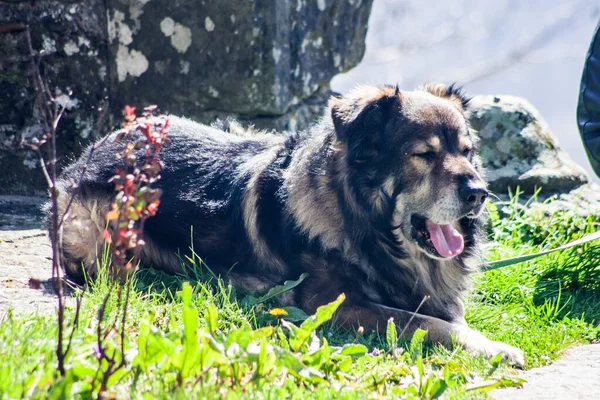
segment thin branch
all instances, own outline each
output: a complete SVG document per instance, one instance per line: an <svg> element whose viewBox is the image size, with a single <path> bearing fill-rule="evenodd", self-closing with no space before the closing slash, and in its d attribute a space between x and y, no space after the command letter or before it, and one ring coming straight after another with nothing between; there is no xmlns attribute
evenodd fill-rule
<svg viewBox="0 0 600 400"><path fill-rule="evenodd" d="M424 296L422 300L414 312L412 313L411 317L405 326L400 333L399 337L402 337L420 310L426 301L430 299L430 296Z"/></svg>
<svg viewBox="0 0 600 400"><path fill-rule="evenodd" d="M30 28L26 24L25 32L31 63L31 67L36 97L36 107L40 115L40 121L44 127L44 135L42 144L49 138L50 144L47 148L47 157L50 161L49 169L37 145L41 167L49 187L51 204L50 228L49 232L52 244L52 269L55 280L55 290L57 291L58 303L57 317L58 321L58 333L56 354L58 363L58 369L62 377L65 375L65 354L63 346L64 328L64 293L60 271L61 260L58 245L58 220L57 191L55 185L57 175L56 162L56 128L64 110L54 100L47 85L42 78L39 66L38 53L33 50ZM50 102L54 104L54 108L51 112L49 106Z"/></svg>
<svg viewBox="0 0 600 400"><path fill-rule="evenodd" d="M38 147L36 150L39 156L39 160L41 167L41 169L46 180L48 188L51 189L54 187L54 183L52 179L49 174L48 169L43 156L40 151Z"/></svg>

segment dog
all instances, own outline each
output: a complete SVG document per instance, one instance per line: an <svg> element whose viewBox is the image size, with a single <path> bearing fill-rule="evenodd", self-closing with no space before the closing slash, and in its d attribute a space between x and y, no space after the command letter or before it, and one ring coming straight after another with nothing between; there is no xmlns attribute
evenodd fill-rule
<svg viewBox="0 0 600 400"><path fill-rule="evenodd" d="M453 85L429 84L408 92L395 86L360 86L341 97L331 97L322 119L304 132L280 134L247 131L235 123L209 127L180 117L169 116L169 141L160 152L165 166L157 185L163 192L158 213L144 223L144 246L140 256L142 264L175 274L183 271L180 255L192 248L214 272L244 291L263 291L308 272L308 278L279 299L286 305L297 306L309 313L345 292L346 300L337 313L337 323L373 330L384 329L391 317L407 339L419 328L426 330L428 341L450 347L457 344L473 352L491 357L501 352L508 362L521 367L525 362L521 349L490 340L466 325L461 298L469 288L470 276L478 270L485 218L485 202L488 195L480 160L476 154L477 138L466 117L469 98ZM65 170L57 185L60 217L73 198L63 229L62 247L65 271L75 282L94 277L107 221L105 217L115 193L109 180L121 163L115 156L124 144L109 142L96 150L82 175L89 152Z"/></svg>

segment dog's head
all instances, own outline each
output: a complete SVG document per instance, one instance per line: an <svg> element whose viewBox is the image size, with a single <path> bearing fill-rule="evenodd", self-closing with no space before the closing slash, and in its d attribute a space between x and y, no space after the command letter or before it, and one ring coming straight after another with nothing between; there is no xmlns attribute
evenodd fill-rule
<svg viewBox="0 0 600 400"><path fill-rule="evenodd" d="M465 116L468 99L456 87L437 84L422 87L414 91L401 91L393 87L360 87L343 98L331 98L330 105L337 140L341 145L348 174L347 184L355 195L353 201L375 218L386 218L403 243L411 243L430 257L440 259L452 258L462 253L465 246L464 236L471 222L481 215L488 193L482 174L481 163L475 152L477 137L471 129Z"/></svg>

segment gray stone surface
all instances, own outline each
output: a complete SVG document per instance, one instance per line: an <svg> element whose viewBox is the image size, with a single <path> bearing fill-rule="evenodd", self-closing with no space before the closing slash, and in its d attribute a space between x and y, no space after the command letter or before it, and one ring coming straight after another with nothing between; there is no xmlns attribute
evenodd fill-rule
<svg viewBox="0 0 600 400"><path fill-rule="evenodd" d="M109 4L108 31L111 45L112 77L120 91L128 95L115 100L144 105L155 103L171 112L202 120L216 112L234 114L251 119L256 116L276 118L287 113L323 88L328 88L330 79L336 74L349 69L360 61L364 52L364 40L372 1L321 0L317 1L296 0L256 1L223 0L210 2L189 0L110 0ZM307 121L295 121L300 125L305 125Z"/></svg>
<svg viewBox="0 0 600 400"><path fill-rule="evenodd" d="M600 398L600 344L590 344L569 349L562 357L550 366L532 369L519 374L528 381L520 388L508 388L495 390L491 394L494 399L501 400L549 400L553 399L560 400L579 400Z"/></svg>
<svg viewBox="0 0 600 400"><path fill-rule="evenodd" d="M527 193L533 193L536 188L541 188L543 194L566 193L587 182L588 178L583 168L572 160L567 153L562 150L559 143L546 122L536 109L527 101L520 97L504 96L475 96L470 104L472 109L470 119L473 128L478 131L481 138L480 151L486 170L490 189L498 194L505 194L509 186L514 191L518 186Z"/></svg>
<svg viewBox="0 0 600 400"><path fill-rule="evenodd" d="M546 213L550 215L560 211L567 211L574 212L581 216L586 217L589 215L600 215L600 184L594 182L590 182L582 185L574 189L567 193L552 195L552 201L541 201L531 204L529 211L534 212L540 208ZM526 196L521 200L527 201L528 197ZM546 196L541 196L540 200L544 200Z"/></svg>
<svg viewBox="0 0 600 400"><path fill-rule="evenodd" d="M109 80L107 54L106 14L103 0L84 0L72 1L44 0L34 1L0 2L0 111L0 194L44 194L45 185L36 154L21 147L20 142L42 134L38 110L34 108L35 98L31 60L24 26L29 23L33 50L42 53L41 71L48 84L51 94L68 109L60 122L60 138L58 142L60 155L78 153L84 143L103 133L95 131L98 114L97 108L109 94Z"/></svg>
<svg viewBox="0 0 600 400"><path fill-rule="evenodd" d="M0 2L0 118L0 194L43 194L45 185L35 154L19 148L22 141L42 133L33 87L31 61L24 26L29 24L33 50L43 53L41 67L52 94L68 108L59 125L59 161L62 165L96 135L105 133L121 119L121 109L127 104L140 108L156 103L163 112L181 115L208 123L218 118L234 117L261 128L297 130L305 127L321 114L329 93L329 81L333 76L354 66L361 60L365 49L365 38L372 0L298 0L252 1L227 0L211 1L181 0L41 0ZM107 104L110 112L106 122L97 127L98 107Z"/></svg>

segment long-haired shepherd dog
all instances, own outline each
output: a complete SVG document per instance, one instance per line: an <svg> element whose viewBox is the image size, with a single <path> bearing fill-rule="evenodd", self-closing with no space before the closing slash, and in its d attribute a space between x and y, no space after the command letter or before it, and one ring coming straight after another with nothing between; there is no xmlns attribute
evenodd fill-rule
<svg viewBox="0 0 600 400"><path fill-rule="evenodd" d="M141 263L172 273L182 272L181 255L192 248L213 271L246 291L260 291L307 273L310 277L280 299L285 304L300 307L309 313L345 292L347 300L337 312L337 321L347 326L384 329L391 316L407 338L418 328L427 329L429 341L449 346L456 344L489 357L502 353L507 361L520 366L524 363L523 353L517 348L490 340L466 325L461 297L469 287L469 276L477 271L485 219L482 214L488 193L476 149L477 139L465 116L468 99L457 88L433 83L408 92L391 86L362 86L341 97L332 97L322 119L306 131L279 135L246 131L234 124L229 128L202 125L183 118L169 117L169 142L160 153L165 166L157 186L164 190L157 215L145 221ZM114 189L109 180L120 163L115 156L123 144L111 143L97 149L80 183L80 178L87 154L65 171L59 183L61 215L72 195L74 200L63 228L64 268L71 279L78 281L96 275L96 262Z"/></svg>

